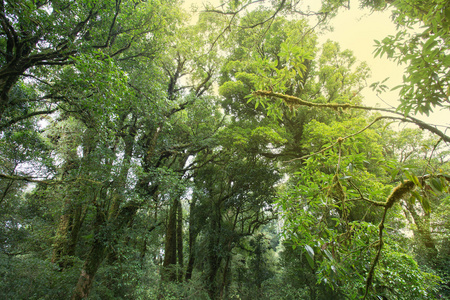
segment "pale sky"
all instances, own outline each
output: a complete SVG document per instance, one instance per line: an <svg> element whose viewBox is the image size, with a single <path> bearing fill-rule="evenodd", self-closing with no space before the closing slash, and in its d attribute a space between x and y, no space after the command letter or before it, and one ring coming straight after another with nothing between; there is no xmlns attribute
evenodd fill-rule
<svg viewBox="0 0 450 300"><path fill-rule="evenodd" d="M337 42L341 45L341 50L348 49L352 50L358 60L367 62L372 72L372 76L368 81L368 85L374 82L381 81L387 77L391 78L385 84L391 88L401 84L404 68L385 58L373 58L374 44L374 40L382 40L385 36L396 34L396 28L390 18L390 12L386 11L382 12L372 12L368 9L362 10L358 8L358 1L351 1L351 10L341 9L337 16L331 20L330 24L335 30L319 37L319 41L322 43L329 39ZM434 112L430 117L422 116L415 116L418 118L431 124L450 125L450 114L449 110L440 111L436 107ZM363 93L365 99L364 103L369 106L374 106L387 107L370 88L366 88ZM392 106L398 106L398 91L384 93L380 95L382 99ZM201 8L202 0L186 0L184 6L187 10L194 4ZM220 0L211 0L210 3L220 3ZM319 1L307 0L304 2L319 3Z"/></svg>
<svg viewBox="0 0 450 300"><path fill-rule="evenodd" d="M352 6L350 10L342 9L339 13L330 23L334 30L320 37L321 43L328 39L339 42L341 50L348 49L352 50L358 61L363 61L367 62L371 70L372 74L368 81L369 84L377 81L381 81L388 77L390 78L385 84L392 87L400 84L403 76L403 67L399 66L395 63L385 58L373 57L374 45L374 40L381 40L385 37L396 32L395 26L390 19L390 14L386 12L375 12L371 13L369 9L362 10ZM378 104L383 107L388 106L381 102L371 89L367 88L364 93L366 105L373 106ZM394 106L398 105L396 93L382 94L381 96L385 101Z"/></svg>
<svg viewBox="0 0 450 300"><path fill-rule="evenodd" d="M404 70L404 66L400 66L396 63L383 57L373 58L374 40L381 40L387 36L396 34L396 28L390 18L391 14L387 11L383 12L375 12L371 13L369 9L360 10L354 0L350 10L341 10L337 16L329 23L334 27L334 31L329 33L322 37L323 41L330 39L339 42L341 49L348 49L352 50L358 60L367 62L372 72L372 76L368 81L369 85L374 82L381 81L389 76L389 79L385 84L391 88L401 84ZM447 109L442 110L435 108L433 113L429 117L420 115L414 116L430 124L450 126L450 111ZM379 105L381 107L387 107L370 88L366 88L363 92L365 104L369 106ZM398 106L398 90L384 93L379 96L389 104L393 106Z"/></svg>

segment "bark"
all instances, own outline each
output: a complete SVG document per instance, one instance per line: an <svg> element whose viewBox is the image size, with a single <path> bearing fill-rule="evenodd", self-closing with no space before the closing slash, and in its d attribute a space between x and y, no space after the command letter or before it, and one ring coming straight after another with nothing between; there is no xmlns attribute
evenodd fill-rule
<svg viewBox="0 0 450 300"><path fill-rule="evenodd" d="M215 211L211 217L211 231L209 235L208 246L208 252L207 256L209 268L207 272L207 276L206 281L208 294L211 299L217 299L218 290L217 285L217 274L222 261L222 257L218 253L217 248L221 246L220 244L221 222L221 215L220 208L216 207L214 209Z"/></svg>
<svg viewBox="0 0 450 300"><path fill-rule="evenodd" d="M107 255L108 247L108 242L114 240L114 236L120 235L120 231L128 224L129 224L134 217L139 206L131 204L121 209L117 217L112 220L107 220L105 217L105 212L101 208L97 207L96 221L94 225L95 234L93 243L83 265L82 270L74 291L70 300L79 300L87 298L91 290L95 275L99 267Z"/></svg>
<svg viewBox="0 0 450 300"><path fill-rule="evenodd" d="M52 263L58 263L61 271L67 267L71 266L71 262L65 258L75 255L77 240L78 242L79 233L82 223L82 204L76 204L76 199L80 196L78 191L72 193L71 188L68 188L64 191L66 194L63 206L63 211L59 221L54 244L53 243ZM78 168L79 166L76 153L74 152L68 154L68 158L62 170L62 179L69 178L69 172ZM79 189L80 187L76 185L75 189Z"/></svg>
<svg viewBox="0 0 450 300"><path fill-rule="evenodd" d="M195 255L194 257L195 249L195 241L197 236L198 230L197 231L196 226L194 223L196 219L195 218L195 209L196 211L195 199L192 199L190 204L189 225L189 242L188 240L189 247L189 255L187 267L186 266L185 280L188 281L192 278L192 274L194 266L195 260Z"/></svg>
<svg viewBox="0 0 450 300"><path fill-rule="evenodd" d="M53 252L51 261L54 263L58 262L61 269L64 268L64 263L60 262L61 257L67 255L66 251L67 247L66 246L67 244L71 217L70 214L70 203L67 199L65 204L67 211L62 214L59 220L58 226L55 238L55 241L53 245Z"/></svg>
<svg viewBox="0 0 450 300"><path fill-rule="evenodd" d="M73 300L79 300L87 298L92 287L94 277L97 271L105 256L106 248L103 242L97 239L93 245L86 259L84 264L74 292L71 298Z"/></svg>
<svg viewBox="0 0 450 300"><path fill-rule="evenodd" d="M220 299L224 299L224 293L231 268L230 266L231 262L231 252L233 248L232 244L233 240L231 236L229 242L228 240L227 249L227 255L224 269L223 274L222 282L220 288ZM236 228L240 211L240 207L238 207L236 211L235 217L233 223L232 231L234 232Z"/></svg>
<svg viewBox="0 0 450 300"><path fill-rule="evenodd" d="M182 212L182 207L180 201L178 201L177 210L177 237L176 241L177 251L177 256L178 272L177 279L180 283L181 282L183 277L183 270L184 266L183 259L183 239L182 230L183 232L182 221L183 217Z"/></svg>
<svg viewBox="0 0 450 300"><path fill-rule="evenodd" d="M228 279L230 270L231 269L230 264L231 259L231 255L229 254L226 259L225 266L224 268L222 282L220 288L220 299L224 299L225 294L224 294Z"/></svg>
<svg viewBox="0 0 450 300"><path fill-rule="evenodd" d="M123 140L125 144L124 151L124 157L121 169L119 174L115 183L115 190L113 196L111 200L109 212L108 211L109 218L113 218L117 216L122 199L121 193L125 188L130 166L131 159L133 152L134 141L137 131L135 124L132 125L134 126L130 126L128 134L123 137Z"/></svg>
<svg viewBox="0 0 450 300"><path fill-rule="evenodd" d="M174 281L177 279L175 266L177 262L177 232L176 227L177 223L176 221L177 207L178 199L174 199L171 207L169 211L168 223L167 225L165 241L165 245L164 260L163 265L164 269L162 275L163 280Z"/></svg>
<svg viewBox="0 0 450 300"><path fill-rule="evenodd" d="M131 203L127 206L121 209L120 208L123 198L120 193L125 187L131 159L133 152L134 139L136 132L135 126L131 126L128 133L124 138L125 145L123 165L113 186L112 196L109 205L102 206L98 205L97 208L96 220L94 224L94 230L95 234L93 243L82 268L80 276L71 299L83 299L89 296L94 277L103 260L108 256L110 264L118 260L117 252L108 253L109 248L108 244L116 243L122 230L132 222L139 205L135 205Z"/></svg>
<svg viewBox="0 0 450 300"><path fill-rule="evenodd" d="M79 300L87 298L91 289L95 275L106 254L106 250L107 246L104 238L107 233L101 230L102 226L106 221L104 217L104 214L101 210L97 209L96 220L94 228L95 232L94 241L82 267L81 274L79 278L74 291L72 295L71 300Z"/></svg>
<svg viewBox="0 0 450 300"><path fill-rule="evenodd" d="M208 259L209 265L209 269L207 273L207 290L210 298L215 300L218 292L216 278L219 267L221 262L221 258L215 253L215 250L210 248L209 251Z"/></svg>
<svg viewBox="0 0 450 300"><path fill-rule="evenodd" d="M169 210L168 222L166 231L165 250L164 261L163 265L164 269L162 273L162 279L170 281L182 281L183 275L183 257L182 214L181 198L184 191L179 191L177 196L173 200L172 206ZM188 155L184 155L173 160L178 163L178 169L182 170L187 160ZM180 174L180 181L182 178L182 174Z"/></svg>
<svg viewBox="0 0 450 300"><path fill-rule="evenodd" d="M18 81L19 77L17 76L12 77L12 76L8 78L1 78L0 81L0 120L2 120L3 113L5 112L5 109L9 107L10 103L8 95L10 91L14 84Z"/></svg>
<svg viewBox="0 0 450 300"><path fill-rule="evenodd" d="M69 207L69 210L62 215L59 222L56 237L55 242L53 246L52 263L58 263L60 270L62 270L73 265L69 260L65 259L66 257L75 255L77 242L78 242L79 234L83 221L83 209L82 205L77 205L73 207L70 202L65 204Z"/></svg>
<svg viewBox="0 0 450 300"><path fill-rule="evenodd" d="M47 54L43 54L29 55L32 49L30 46L29 48L23 43L19 43L18 46L23 48L22 52L17 51L16 57L0 69L0 121L2 118L3 114L7 108L14 104L9 100L9 94L11 90L27 70L35 65L44 64L49 64L47 65L56 64L62 65L70 63L67 60L70 56L76 53L76 51L61 52L57 51Z"/></svg>

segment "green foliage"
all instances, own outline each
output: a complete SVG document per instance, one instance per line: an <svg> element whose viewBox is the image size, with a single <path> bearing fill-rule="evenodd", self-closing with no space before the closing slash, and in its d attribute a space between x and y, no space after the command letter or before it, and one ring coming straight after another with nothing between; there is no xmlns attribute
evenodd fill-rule
<svg viewBox="0 0 450 300"><path fill-rule="evenodd" d="M367 266L371 265L373 257L377 254L379 229L374 223L381 219L381 210L375 206L383 206L386 198L392 188L389 184L389 180L382 168L388 170L390 163L383 158L381 136L375 130L367 129L354 138L333 144L340 136L345 135L347 130L351 132L358 131L351 126L364 126L365 119L347 121L328 125L317 122L312 122L306 126L305 143L326 151L313 150L318 153L304 160L302 169L296 172L296 177L292 178L292 183L283 192L278 203L284 222L284 234L294 248L300 249L309 268L316 273L316 281L351 297L364 296ZM420 179L405 168L401 174L417 186L418 190L412 190L410 198L407 194L406 202L418 198L425 213L430 213L430 199L423 191L423 186L429 184L431 190L444 191L447 185L440 175ZM397 261L398 273L404 267L418 270L413 277L404 280L409 280L411 284L421 283L424 277L434 278L427 281L430 285L419 285L414 291L414 296L410 295L404 298L413 297L424 299L435 293L439 280L431 274L420 271L417 265L413 266L406 260L401 263ZM401 281L391 280L392 284L397 286L398 291L388 297L403 297ZM373 292L374 297L380 291L377 287L384 279L375 276ZM379 269L388 262L383 257ZM395 241L391 240L385 244L395 245ZM416 262L409 258L415 265ZM397 146L401 147L401 141Z"/></svg>
<svg viewBox="0 0 450 300"><path fill-rule="evenodd" d="M395 22L400 28L396 35L391 35L380 41L375 41L376 45L375 56L386 54L387 57L406 65L406 74L403 79L403 83L393 89L399 89L401 104L398 109L407 115L411 112L429 115L435 107L441 107L448 108L449 96L449 76L447 71L450 66L449 42L450 7L446 1L439 0L417 3L413 1L407 0L403 1L395 1L394 6L393 17Z"/></svg>
<svg viewBox="0 0 450 300"><path fill-rule="evenodd" d="M437 293L448 294L449 205L448 149L443 143L416 130L392 131L385 122L371 123L378 116L342 109L329 110L298 106L280 98L259 98L250 95L257 90L277 92L320 104L361 104L361 92L370 73L365 63L359 64L353 54L330 41L318 46L316 34L306 21L287 15L298 9L295 3L281 1L258 7L251 1L230 1L217 8L206 7L196 25L187 25L176 1L54 1L7 1L3 6L0 63L0 277L0 299L66 299L75 289L74 298L107 299L355 299L369 292L369 297L396 299L433 299ZM412 25L422 21L426 31L414 36L404 31L379 43L377 55L385 55L411 65L401 92L406 98L401 109L428 112L435 105L446 105L448 6L443 0L416 4L407 0L395 2L397 24ZM323 1L318 17L331 16L348 1ZM171 216L177 217L176 245L167 241L173 228ZM385 1L361 1L361 5L382 9ZM172 247L176 247L176 263L165 264ZM168 269L176 271L173 282L162 275ZM381 91L386 88L382 82L373 86ZM214 96L217 82L220 96Z"/></svg>
<svg viewBox="0 0 450 300"><path fill-rule="evenodd" d="M0 274L3 279L0 285L0 297L7 299L67 299L67 293L73 286L78 274L78 268L74 268L63 273L55 272L55 268L53 264L40 258L33 257L33 255L20 255L11 257L2 253L0 256Z"/></svg>
<svg viewBox="0 0 450 300"><path fill-rule="evenodd" d="M383 296L392 299L429 299L434 297L437 293L437 288L439 281L439 277L429 273L423 272L412 257L406 254L393 251L387 250L382 262L380 264L375 286L374 285L375 294L378 296Z"/></svg>

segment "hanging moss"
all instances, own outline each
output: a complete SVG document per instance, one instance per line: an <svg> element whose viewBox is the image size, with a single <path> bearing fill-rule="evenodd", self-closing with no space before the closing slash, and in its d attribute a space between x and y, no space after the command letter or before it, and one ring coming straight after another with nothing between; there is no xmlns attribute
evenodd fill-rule
<svg viewBox="0 0 450 300"><path fill-rule="evenodd" d="M411 181L408 180L401 183L396 187L394 189L388 198L385 204L385 208L388 209L392 207L394 203L402 198L405 194L409 192L414 188L415 184Z"/></svg>
<svg viewBox="0 0 450 300"><path fill-rule="evenodd" d="M338 174L335 174L333 178L333 185L329 188L328 195L328 196L337 199L335 200L344 201L345 199L345 193L341 184L340 183Z"/></svg>

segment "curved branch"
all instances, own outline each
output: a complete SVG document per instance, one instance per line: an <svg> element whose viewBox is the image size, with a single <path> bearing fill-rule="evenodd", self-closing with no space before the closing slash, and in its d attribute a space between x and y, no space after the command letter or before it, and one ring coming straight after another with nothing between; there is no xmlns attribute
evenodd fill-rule
<svg viewBox="0 0 450 300"><path fill-rule="evenodd" d="M382 219L379 224L379 231L378 250L369 270L368 275L366 281L366 287L365 294L363 299L367 299L368 293L373 281L374 272L380 258L383 245L383 234L384 224L386 219L387 211L391 208L393 204L399 200L406 194L407 194L413 190L415 186L414 182L408 180L402 182L394 188L392 192L385 202L385 206L383 214Z"/></svg>
<svg viewBox="0 0 450 300"><path fill-rule="evenodd" d="M14 124L26 119L30 118L34 116L46 114L50 114L56 111L58 109L49 109L51 110L37 111L33 112L13 119L3 124L0 124L0 130L4 129Z"/></svg>
<svg viewBox="0 0 450 300"><path fill-rule="evenodd" d="M286 0L282 0L278 8L277 9L270 17L265 20L258 23L252 24L254 25L246 26L239 26L240 28L245 29L251 29L256 27L259 26L263 25L268 22L273 20L276 16L282 9L284 6L286 2Z"/></svg>
<svg viewBox="0 0 450 300"><path fill-rule="evenodd" d="M61 181L51 180L41 180L31 177L15 175L11 175L1 174L0 172L0 179L4 179L16 181L22 181L34 183L53 184L62 183Z"/></svg>
<svg viewBox="0 0 450 300"><path fill-rule="evenodd" d="M4 179L16 181L23 181L33 183L40 183L50 185L60 184L64 184L77 181L82 181L89 182L95 184L102 185L105 183L103 182L102 182L86 178L77 178L69 180L43 179L45 180L38 179L35 177L28 176L12 175L0 174L0 179Z"/></svg>
<svg viewBox="0 0 450 300"><path fill-rule="evenodd" d="M369 111L378 111L391 113L403 117L383 116L383 118L387 118L404 122L412 123L437 135L445 141L445 142L450 143L450 137L435 127L422 121L410 116L405 116L401 113L394 111L390 109L371 107L351 104L347 103L342 104L338 103L315 103L303 100L297 97L275 92L259 90L252 93L253 96L262 97L273 97L282 99L287 105L292 106L303 106L320 108L343 109L357 109Z"/></svg>

